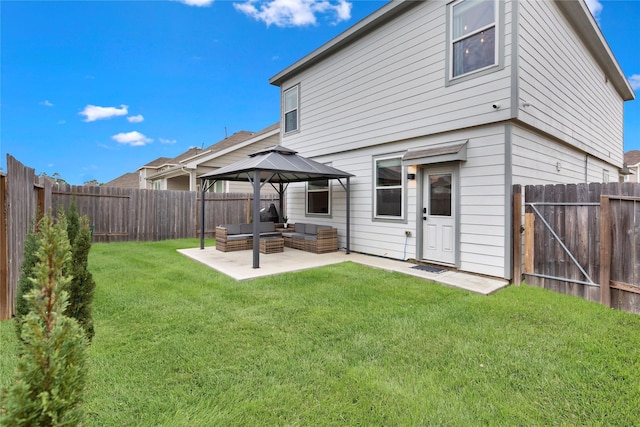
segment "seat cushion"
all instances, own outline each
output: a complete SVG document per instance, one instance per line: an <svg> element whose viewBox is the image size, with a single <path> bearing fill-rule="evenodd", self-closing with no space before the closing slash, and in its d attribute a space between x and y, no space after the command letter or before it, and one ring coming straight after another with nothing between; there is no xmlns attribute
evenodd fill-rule
<svg viewBox="0 0 640 427"><path fill-rule="evenodd" d="M261 239L263 237L281 237L281 233L279 232L275 232L275 231L273 232L261 232L260 235Z"/></svg>
<svg viewBox="0 0 640 427"><path fill-rule="evenodd" d="M240 224L229 224L229 225L222 226L225 227L227 231L227 235L231 235L240 234L241 230Z"/></svg>
<svg viewBox="0 0 640 427"><path fill-rule="evenodd" d="M253 224L240 224L240 233L245 234L252 234L253 232Z"/></svg>
<svg viewBox="0 0 640 427"><path fill-rule="evenodd" d="M254 236L251 234L237 234L235 235L227 235L227 240L230 241L234 241L250 239Z"/></svg>
<svg viewBox="0 0 640 427"><path fill-rule="evenodd" d="M260 225L260 233L269 232L275 232L275 223L273 222L261 222Z"/></svg>
<svg viewBox="0 0 640 427"><path fill-rule="evenodd" d="M315 224L305 224L305 229L304 233L308 235L316 235L317 233L317 227L319 227Z"/></svg>
<svg viewBox="0 0 640 427"><path fill-rule="evenodd" d="M305 239L304 238L305 235L303 233L289 232L286 232L282 233L283 238L284 237L291 238Z"/></svg>
<svg viewBox="0 0 640 427"><path fill-rule="evenodd" d="M302 223L295 223L295 226L294 231L297 233L305 233L305 228L306 224Z"/></svg>

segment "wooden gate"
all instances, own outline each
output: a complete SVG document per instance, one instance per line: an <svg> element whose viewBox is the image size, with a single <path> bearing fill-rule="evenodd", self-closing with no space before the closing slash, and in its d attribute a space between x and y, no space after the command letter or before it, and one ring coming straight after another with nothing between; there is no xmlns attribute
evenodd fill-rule
<svg viewBox="0 0 640 427"><path fill-rule="evenodd" d="M635 313L640 313L640 217L640 185L611 183L603 184L590 184L533 186L524 187L524 225L522 221L522 211L517 205L517 200L521 198L521 186L514 186L514 234L524 231L524 279L529 284L577 296ZM514 239L514 260L522 260L519 242ZM514 277L521 277L519 265L514 267Z"/></svg>

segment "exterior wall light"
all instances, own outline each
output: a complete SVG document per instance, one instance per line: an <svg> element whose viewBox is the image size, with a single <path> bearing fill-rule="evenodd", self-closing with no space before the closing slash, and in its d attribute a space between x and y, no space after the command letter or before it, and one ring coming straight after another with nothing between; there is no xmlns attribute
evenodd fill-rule
<svg viewBox="0 0 640 427"><path fill-rule="evenodd" d="M407 180L415 180L416 178L416 166L412 165L407 167Z"/></svg>

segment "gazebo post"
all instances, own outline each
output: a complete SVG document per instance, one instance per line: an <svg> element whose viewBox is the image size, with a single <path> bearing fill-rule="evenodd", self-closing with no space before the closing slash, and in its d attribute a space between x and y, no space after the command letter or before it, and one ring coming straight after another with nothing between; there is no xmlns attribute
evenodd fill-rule
<svg viewBox="0 0 640 427"><path fill-rule="evenodd" d="M280 222L284 222L284 209L283 211L284 205L284 186L282 182L279 182L279 220Z"/></svg>
<svg viewBox="0 0 640 427"><path fill-rule="evenodd" d="M205 204L206 184L206 180L203 179L201 183L202 187L201 201L200 224L200 249L204 251L204 243L205 223L204 219L205 209Z"/></svg>
<svg viewBox="0 0 640 427"><path fill-rule="evenodd" d="M347 177L346 180L346 254L350 254L350 177Z"/></svg>
<svg viewBox="0 0 640 427"><path fill-rule="evenodd" d="M259 268L259 263L260 227L260 190L261 186L260 177L260 170L257 169L253 171L253 190L254 188L253 211L253 269Z"/></svg>

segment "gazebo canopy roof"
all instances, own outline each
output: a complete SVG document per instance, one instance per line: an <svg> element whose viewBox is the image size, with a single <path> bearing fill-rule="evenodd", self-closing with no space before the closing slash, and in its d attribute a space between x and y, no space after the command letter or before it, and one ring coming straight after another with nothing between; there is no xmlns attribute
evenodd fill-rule
<svg viewBox="0 0 640 427"><path fill-rule="evenodd" d="M260 172L260 182L268 181L272 183L280 183L314 181L328 179L335 179L352 177L353 175L298 155L296 151L282 146L278 145L258 151L247 158L209 173L203 174L198 178L208 181L218 180L235 181L252 181L256 170Z"/></svg>
<svg viewBox="0 0 640 427"><path fill-rule="evenodd" d="M263 183L278 184L278 191L280 195L280 215L283 211L283 195L287 184L293 182L316 181L330 179L338 179L346 193L346 252L350 254L350 179L353 175L298 155L296 151L277 145L256 152L245 159L198 177L202 180L201 215L200 228L201 249L204 249L204 239L205 193L217 180L236 181L247 181L252 183L254 189L252 206L253 218L259 218L260 212L260 188ZM259 244L260 238L259 221L253 221L253 268L259 268ZM346 177L346 184L340 180Z"/></svg>

